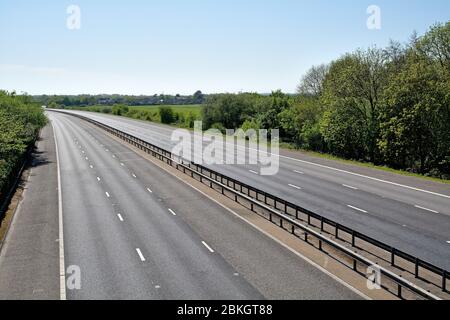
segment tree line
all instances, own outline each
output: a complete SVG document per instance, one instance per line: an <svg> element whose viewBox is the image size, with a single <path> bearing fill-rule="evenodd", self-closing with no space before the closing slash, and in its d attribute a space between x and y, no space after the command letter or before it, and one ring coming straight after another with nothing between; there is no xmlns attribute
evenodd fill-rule
<svg viewBox="0 0 450 320"><path fill-rule="evenodd" d="M447 179L450 177L450 22L434 25L422 37L414 33L407 44L393 41L385 48L372 47L348 53L327 64L312 67L302 79L296 96L290 96L277 91L268 96L251 93L233 94L221 94L208 96L202 110L202 117L205 128L231 129L242 128L279 128L282 139L293 144L299 148L332 154L343 158L369 162L394 168Z"/></svg>
<svg viewBox="0 0 450 320"><path fill-rule="evenodd" d="M182 95L178 94L174 95L161 94L133 96L134 95L121 95L117 94L109 95L41 95L33 96L34 101L46 106L53 108L78 107L83 107L100 105L109 106L117 104L121 104L129 106L158 105L179 105L202 104L206 96L199 90L192 95Z"/></svg>
<svg viewBox="0 0 450 320"><path fill-rule="evenodd" d="M48 122L41 107L33 101L31 97L25 95L17 96L14 92L10 93L4 91L0 91L0 184L0 203L4 195L10 187L13 179L20 167L27 150L32 146L38 135L39 130Z"/></svg>

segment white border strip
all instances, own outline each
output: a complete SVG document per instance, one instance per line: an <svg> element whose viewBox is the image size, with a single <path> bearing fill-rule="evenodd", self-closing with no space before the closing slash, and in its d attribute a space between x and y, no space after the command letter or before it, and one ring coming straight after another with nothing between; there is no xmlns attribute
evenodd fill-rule
<svg viewBox="0 0 450 320"><path fill-rule="evenodd" d="M55 127L52 120L51 121L52 126L55 144L56 157L57 165L58 191L58 206L59 228L59 265L60 273L59 271L60 285L60 300L66 300L66 288L65 269L64 246L63 221L63 213L62 192L61 175L60 171L59 152L57 140L55 131Z"/></svg>

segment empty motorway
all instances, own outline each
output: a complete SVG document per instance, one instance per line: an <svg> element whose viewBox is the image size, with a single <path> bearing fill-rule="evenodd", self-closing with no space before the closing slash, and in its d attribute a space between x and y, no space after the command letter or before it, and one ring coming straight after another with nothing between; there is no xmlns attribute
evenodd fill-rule
<svg viewBox="0 0 450 320"><path fill-rule="evenodd" d="M211 165L214 169L231 177L283 198L377 239L395 247L446 269L450 269L450 185L433 182L372 169L343 164L333 161L301 156L294 152L282 151L280 158L280 171L274 176L262 176L258 174L260 168L250 165ZM170 140L174 128L167 126L115 116L81 111L65 111L83 115L121 130L151 143L170 150L175 143Z"/></svg>
<svg viewBox="0 0 450 320"><path fill-rule="evenodd" d="M39 153L47 159L33 169L24 199L17 212L0 255L0 272L4 275L0 281L0 298L109 299L353 299L364 298L358 292L315 267L208 198L134 152L127 147L86 122L71 116L48 112L51 124L43 130ZM71 277L78 269L80 278Z"/></svg>

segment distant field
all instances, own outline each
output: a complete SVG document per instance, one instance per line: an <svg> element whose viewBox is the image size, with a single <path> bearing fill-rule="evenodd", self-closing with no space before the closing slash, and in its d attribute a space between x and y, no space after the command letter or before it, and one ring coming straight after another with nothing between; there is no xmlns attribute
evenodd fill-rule
<svg viewBox="0 0 450 320"><path fill-rule="evenodd" d="M195 120L201 120L201 111L202 105L149 105L147 106L128 106L128 112L119 114L120 115L132 118L137 119L155 122L161 122L161 117L159 113L159 107L170 107L173 111L174 116L172 121L166 123L176 126L188 128L192 128ZM82 107L73 107L70 109L73 109L96 112L109 114L113 113L113 106L95 105L96 106Z"/></svg>

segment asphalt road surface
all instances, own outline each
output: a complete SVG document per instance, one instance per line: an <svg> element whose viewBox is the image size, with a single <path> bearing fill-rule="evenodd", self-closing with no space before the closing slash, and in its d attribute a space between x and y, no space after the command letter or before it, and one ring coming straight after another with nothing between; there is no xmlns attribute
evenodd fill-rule
<svg viewBox="0 0 450 320"><path fill-rule="evenodd" d="M362 299L356 292L318 269L212 201L153 164L144 159L100 130L75 117L49 112L57 142L61 179L64 250L63 254L67 280L66 299L319 299ZM51 241L34 243L34 251L47 251L53 262L52 269L45 265L34 265L34 261L23 256L20 263L31 266L26 271L37 276L45 270L47 274L52 274L51 283L58 283L58 243L57 207L55 200L56 191L51 196L53 207L49 208L54 222L51 226ZM27 194L16 218L33 216L38 220L50 213L33 205L35 198ZM12 296L7 292L24 290L32 291L25 276L19 282L0 281L1 298L20 298L23 294ZM10 257L15 253L11 250L3 252L0 261L0 273L3 279L4 266L19 262ZM53 168L48 185L55 186L54 148L49 142L47 151L51 153ZM12 228L7 239L7 243L14 243L13 239L24 230ZM46 184L41 176L40 182L32 181L36 193ZM11 268L8 279L20 278ZM23 235L33 240L29 229ZM48 196L41 194L41 203Z"/></svg>
<svg viewBox="0 0 450 320"><path fill-rule="evenodd" d="M249 165L215 165L209 166L222 173L290 201L393 246L446 269L450 270L450 185L437 183L358 166L344 165L338 162L303 157L293 152L283 152L280 158L280 170L275 176L262 176L258 174L260 167ZM175 143L170 140L174 128L157 124L104 114L76 111L69 111L86 116L131 134L156 145L171 150Z"/></svg>

